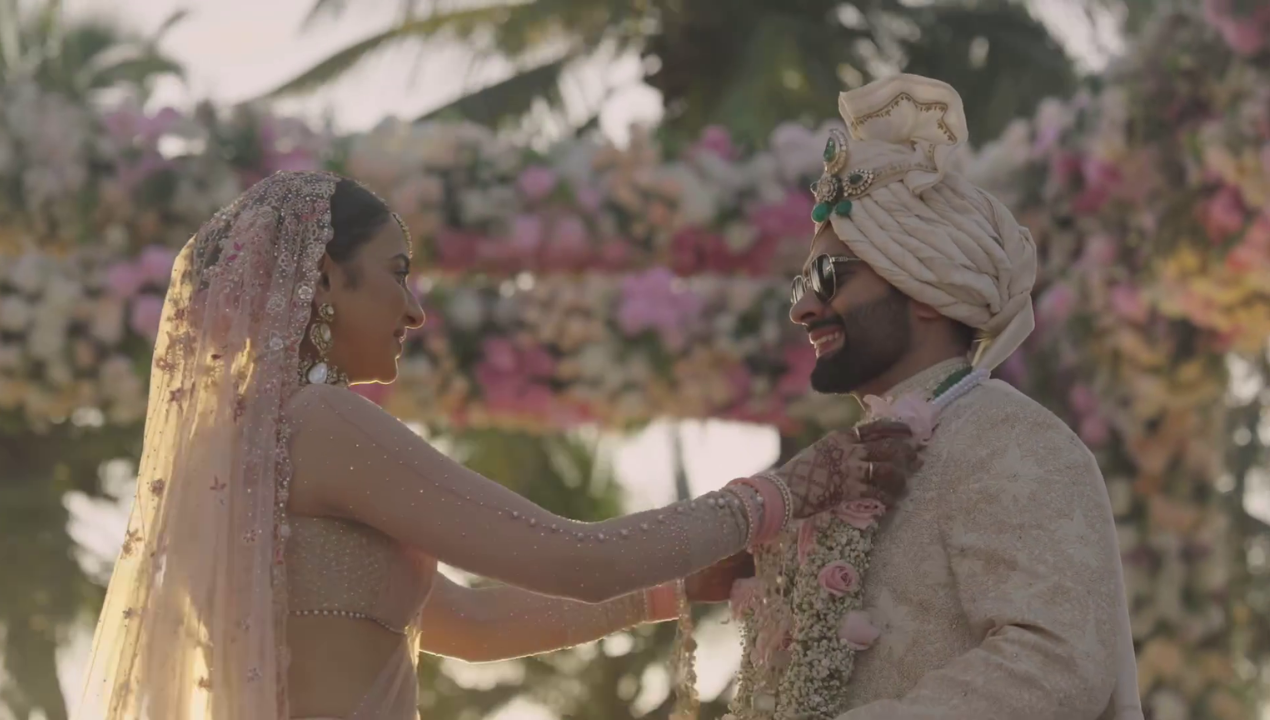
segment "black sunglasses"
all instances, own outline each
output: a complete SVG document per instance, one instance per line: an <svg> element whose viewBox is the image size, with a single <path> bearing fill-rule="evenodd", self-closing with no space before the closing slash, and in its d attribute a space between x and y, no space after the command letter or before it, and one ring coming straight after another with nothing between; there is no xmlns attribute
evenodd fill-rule
<svg viewBox="0 0 1270 720"><path fill-rule="evenodd" d="M832 256L822 253L811 260L807 274L799 274L793 278L791 289L791 303L797 303L803 298L809 288L822 303L829 303L838 290L838 266L861 262L860 258L843 256Z"/></svg>

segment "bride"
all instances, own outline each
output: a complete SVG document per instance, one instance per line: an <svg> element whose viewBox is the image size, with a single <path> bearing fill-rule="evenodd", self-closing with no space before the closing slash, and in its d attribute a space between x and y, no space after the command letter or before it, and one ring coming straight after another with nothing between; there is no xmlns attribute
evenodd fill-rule
<svg viewBox="0 0 1270 720"><path fill-rule="evenodd" d="M786 523L862 495L897 493L916 462L906 427L887 423L829 436L829 453L806 453L779 472L741 480L692 501L597 523L579 523L556 515L452 461L379 407L346 389L349 382L392 382L407 330L423 324L424 314L405 283L411 269L410 244L403 224L379 199L355 182L324 173L279 173L258 184L207 222L178 255L154 356L136 500L96 632L88 681L77 717L134 720L331 718L401 720L416 718L415 654L422 651L481 663L581 644L630 626L672 618L685 598L679 578L716 576L715 588L686 599L721 600L736 569L726 560L776 535ZM438 561L505 584L469 590L436 573ZM837 459L813 468L811 456Z"/></svg>

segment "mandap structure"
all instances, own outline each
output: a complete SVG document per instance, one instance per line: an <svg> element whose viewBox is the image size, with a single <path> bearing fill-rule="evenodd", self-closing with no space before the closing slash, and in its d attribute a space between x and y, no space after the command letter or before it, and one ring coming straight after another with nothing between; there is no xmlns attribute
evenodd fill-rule
<svg viewBox="0 0 1270 720"><path fill-rule="evenodd" d="M342 139L260 112L92 110L25 84L0 88L0 450L4 489L33 503L96 481L95 462L136 450L145 408L149 355L173 256L201 221L251 183L276 170L328 168L362 179L389 200L412 228L429 324L410 339L399 383L366 391L398 416L439 429L490 428L551 431L583 426L632 428L655 418L722 418L774 425L790 437L852 420L850 403L809 393L810 348L786 317L788 279L804 260L811 226L808 184L819 175L825 130L783 125L760 153L739 153L723 129L712 129L678 157L663 157L649 137L637 134L626 150L578 139L541 153L508 144L478 125L386 123L370 133ZM1249 718L1270 653L1270 530L1270 473L1265 469L1270 368L1270 13L1241 17L1216 1L1202 15L1164 14L1088 91L1046 104L968 160L967 171L1002 197L1036 236L1043 255L1036 335L1000 373L1069 420L1101 461L1119 523L1145 702L1156 719ZM68 562L70 539L51 539L43 549L51 562ZM46 602L37 608L53 626L71 611Z"/></svg>

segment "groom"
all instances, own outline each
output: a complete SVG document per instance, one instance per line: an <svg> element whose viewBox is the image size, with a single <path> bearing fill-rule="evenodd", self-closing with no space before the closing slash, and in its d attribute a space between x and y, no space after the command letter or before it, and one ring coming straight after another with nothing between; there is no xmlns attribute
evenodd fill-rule
<svg viewBox="0 0 1270 720"><path fill-rule="evenodd" d="M909 482L909 492L883 524L865 581L864 605L881 634L873 648L859 654L849 684L851 708L838 720L1079 720L1142 719L1114 523L1102 476L1091 454L1060 419L1001 381L986 380L949 405L923 455L924 467ZM816 391L895 399L914 392L928 399L942 383L973 368L990 371L1017 349L1034 327L1030 294L1036 271L1035 245L1002 204L947 168L950 155L967 137L962 101L950 86L924 78L900 75L841 95L840 108L853 137L826 148L826 174L816 186L818 226L804 274L795 279L791 319L805 328L818 356L810 381Z"/></svg>

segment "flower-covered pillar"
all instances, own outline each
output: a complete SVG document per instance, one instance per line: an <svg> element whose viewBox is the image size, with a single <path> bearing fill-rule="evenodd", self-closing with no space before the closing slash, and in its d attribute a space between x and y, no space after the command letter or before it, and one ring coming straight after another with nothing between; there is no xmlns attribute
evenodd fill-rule
<svg viewBox="0 0 1270 720"><path fill-rule="evenodd" d="M1065 416L1099 458L1117 517L1139 659L1140 685L1149 718L1237 720L1252 717L1258 674L1268 648L1266 557L1270 534L1243 509L1250 466L1263 462L1266 349L1270 331L1270 83L1264 46L1230 43L1198 18L1180 13L1158 18L1130 54L1110 70L1100 91L1044 105L1032 121L1018 124L978 158L974 172L1001 192L1035 234L1044 257L1044 282L1038 290L1038 334L1005 368L1007 377ZM1232 22L1270 30L1270 12L1237 20L1215 2L1206 15L1228 39Z"/></svg>

